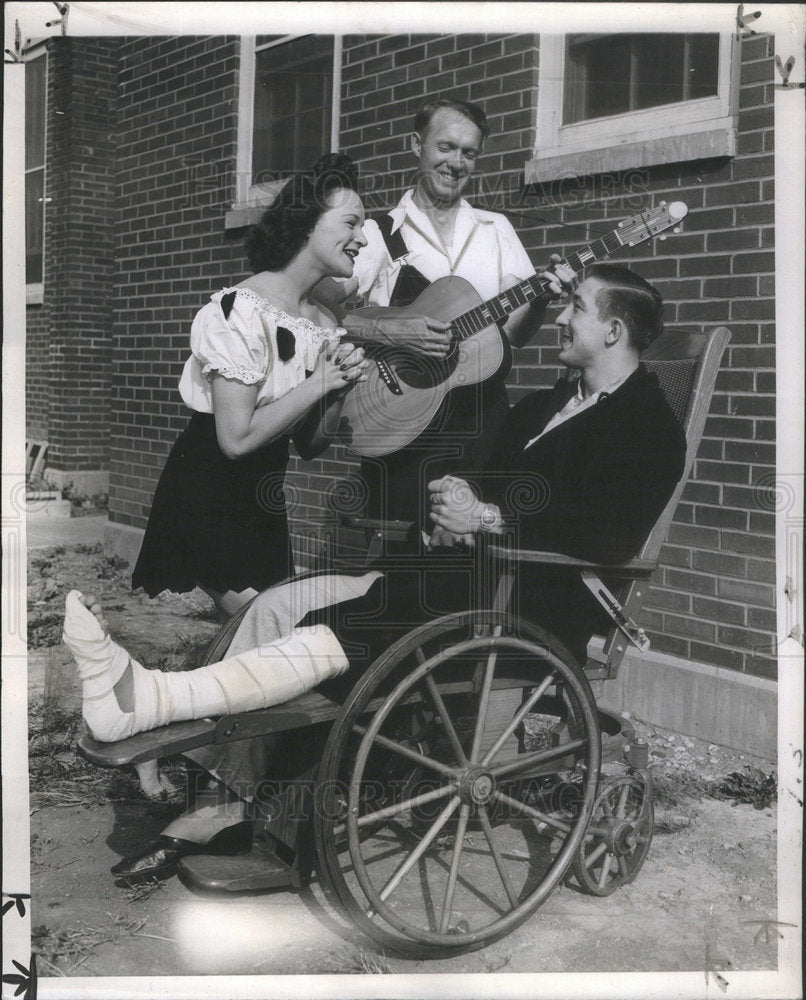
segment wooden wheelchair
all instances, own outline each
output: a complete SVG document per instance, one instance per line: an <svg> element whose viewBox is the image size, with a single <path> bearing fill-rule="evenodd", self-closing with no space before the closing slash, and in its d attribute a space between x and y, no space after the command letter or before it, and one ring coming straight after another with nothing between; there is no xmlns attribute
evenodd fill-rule
<svg viewBox="0 0 806 1000"><path fill-rule="evenodd" d="M644 354L643 363L658 375L664 394L685 428L688 446L685 474L637 558L622 566L600 566L556 554L489 547L499 573L491 608L450 614L411 630L378 657L345 698L333 699L316 690L274 708L211 720L178 723L110 745L83 736L78 746L87 759L107 767L178 755L201 746L310 729L319 759L306 785L305 808L294 817L257 817L252 854L233 858L186 857L180 864L180 877L192 888L234 892L302 885L315 869L329 897L363 933L387 951L421 956L472 950L501 938L529 917L561 881L573 875L582 891L606 896L636 877L647 855L654 830L648 747L639 743L629 722L597 706L593 691L616 675L629 645L648 648L647 636L635 622L670 523L699 446L721 357L731 334L722 327L707 334L667 332ZM552 635L507 611L518 567L526 562L576 567L613 620L613 628L582 668ZM338 527L343 539L361 537L372 559L401 526L346 517ZM205 653L205 664L222 658L246 608L227 623ZM294 850L284 879L264 870L268 855L276 862L271 836ZM605 575L616 593L605 587L599 576Z"/></svg>

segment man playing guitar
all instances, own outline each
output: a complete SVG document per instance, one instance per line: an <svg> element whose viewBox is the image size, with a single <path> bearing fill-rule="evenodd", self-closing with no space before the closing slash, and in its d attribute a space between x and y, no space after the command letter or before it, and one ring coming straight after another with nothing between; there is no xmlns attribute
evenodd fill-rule
<svg viewBox="0 0 806 1000"><path fill-rule="evenodd" d="M489 298L533 274L535 269L509 221L502 215L474 208L463 198L489 130L484 112L477 105L442 97L425 103L416 115L410 144L418 162L416 184L389 213L365 224L366 247L360 250L351 282L340 290L317 288L331 305L358 292L371 307L408 306L430 283L448 275L458 275L471 283L482 298ZM457 468L472 469L484 465L492 441L509 408L505 383L511 362L509 346L523 347L540 327L548 300L544 296L514 311L501 326L505 339L504 362L497 372L483 383L460 387L451 392L425 430L411 443L393 453L362 460L361 473L368 490L368 516L427 523L426 483ZM428 358L443 359L451 347L450 323L426 316L405 316L363 310L339 317L353 338L406 347ZM574 272L561 266L557 274L546 274L556 295L570 285Z"/></svg>

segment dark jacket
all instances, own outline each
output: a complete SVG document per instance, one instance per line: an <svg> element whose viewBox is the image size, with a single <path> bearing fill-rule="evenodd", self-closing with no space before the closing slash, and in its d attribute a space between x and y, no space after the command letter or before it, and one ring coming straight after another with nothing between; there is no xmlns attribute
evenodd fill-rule
<svg viewBox="0 0 806 1000"><path fill-rule="evenodd" d="M499 506L507 520L505 537L488 536L493 542L563 553L601 563L622 563L638 553L683 473L686 447L683 431L666 403L655 376L641 366L622 386L587 410L558 425L527 450L523 448L576 391L576 384L560 380L553 389L536 391L513 408L497 441L494 460L485 472L470 477L480 497ZM488 565L483 552L487 537L480 533L477 549L463 558L453 550L413 560L408 556L399 567L383 564L387 577L364 597L339 607L339 616L331 608L327 622L337 633L353 663L366 665L418 622L473 607L489 607L501 567L497 562ZM559 638L579 661L584 663L588 639L613 625L581 580L579 569L526 564L519 566L511 608ZM360 614L368 614L366 631L359 627Z"/></svg>
<svg viewBox="0 0 806 1000"><path fill-rule="evenodd" d="M601 562L624 562L638 553L683 473L686 448L684 433L664 398L655 376L641 366L617 389L581 413L561 423L524 451L525 444L537 435L576 391L576 383L562 379L550 390L536 391L510 410L488 474L481 478L481 497L500 506L521 547L544 549Z"/></svg>
<svg viewBox="0 0 806 1000"><path fill-rule="evenodd" d="M499 505L506 521L506 540L517 548L547 550L602 563L623 563L638 554L683 473L686 450L685 435L664 398L655 375L641 366L617 389L586 410L558 425L528 448L524 447L575 394L577 384L561 378L551 390L539 390L520 401L509 413L487 473L472 478L483 500ZM582 582L578 570L524 565L519 568L515 604L520 614L556 633L581 660L589 637L613 626Z"/></svg>

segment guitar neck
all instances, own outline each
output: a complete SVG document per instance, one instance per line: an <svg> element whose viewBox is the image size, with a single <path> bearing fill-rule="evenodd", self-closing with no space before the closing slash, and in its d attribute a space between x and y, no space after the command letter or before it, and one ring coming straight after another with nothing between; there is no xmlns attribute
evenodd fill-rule
<svg viewBox="0 0 806 1000"><path fill-rule="evenodd" d="M495 323L499 323L515 310L538 298L550 293L549 281L534 275L468 311L452 321L451 327L456 339L460 340L473 335ZM571 254L560 263L570 265L576 273L580 273L584 268L611 255L625 244L617 230L613 230L602 238Z"/></svg>

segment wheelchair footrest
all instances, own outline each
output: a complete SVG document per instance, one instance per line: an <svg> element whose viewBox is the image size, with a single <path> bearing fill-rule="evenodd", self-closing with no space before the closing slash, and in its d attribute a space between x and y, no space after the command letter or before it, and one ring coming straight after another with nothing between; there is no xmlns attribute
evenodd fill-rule
<svg viewBox="0 0 806 1000"><path fill-rule="evenodd" d="M274 851L276 845L273 838L260 836L257 832L250 853L234 856L190 855L180 861L177 870L178 877L187 888L202 894L231 894L270 891L268 890L299 888L301 883L295 864L289 864Z"/></svg>

